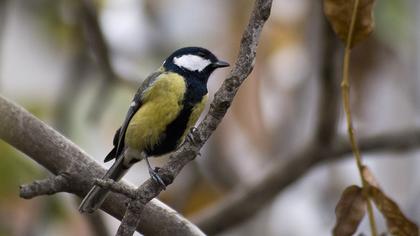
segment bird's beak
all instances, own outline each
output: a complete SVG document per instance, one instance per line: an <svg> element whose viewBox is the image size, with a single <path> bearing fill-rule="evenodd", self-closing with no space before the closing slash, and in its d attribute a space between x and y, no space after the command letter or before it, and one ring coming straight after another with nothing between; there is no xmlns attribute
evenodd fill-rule
<svg viewBox="0 0 420 236"><path fill-rule="evenodd" d="M215 68L219 68L226 67L230 66L230 64L226 62L222 61L219 61L212 63L212 66Z"/></svg>

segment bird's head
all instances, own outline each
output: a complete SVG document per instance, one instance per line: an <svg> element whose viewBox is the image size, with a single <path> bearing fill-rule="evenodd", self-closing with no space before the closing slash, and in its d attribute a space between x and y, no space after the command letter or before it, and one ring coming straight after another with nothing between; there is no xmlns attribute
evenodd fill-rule
<svg viewBox="0 0 420 236"><path fill-rule="evenodd" d="M180 74L185 77L195 77L206 82L208 78L215 69L229 66L228 63L220 60L212 53L208 50L200 47L186 47L177 50L170 55L164 62L163 67L168 71L172 71Z"/></svg>

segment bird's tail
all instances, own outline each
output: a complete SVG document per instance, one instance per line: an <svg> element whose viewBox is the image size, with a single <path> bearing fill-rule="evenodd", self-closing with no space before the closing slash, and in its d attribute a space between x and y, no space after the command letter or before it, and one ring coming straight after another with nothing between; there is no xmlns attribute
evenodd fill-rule
<svg viewBox="0 0 420 236"><path fill-rule="evenodd" d="M104 189L99 186L94 185L85 197L79 207L79 211L83 213L86 212L90 213L95 211L101 206L108 194L110 190ZM127 171L128 169L124 164L124 156L119 156L114 163L102 179L111 179L117 181L121 179Z"/></svg>

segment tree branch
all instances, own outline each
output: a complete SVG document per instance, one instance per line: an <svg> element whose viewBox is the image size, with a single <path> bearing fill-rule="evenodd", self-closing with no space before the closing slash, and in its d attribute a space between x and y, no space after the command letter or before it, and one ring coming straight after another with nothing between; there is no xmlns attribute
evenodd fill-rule
<svg viewBox="0 0 420 236"><path fill-rule="evenodd" d="M44 195L48 195L55 194L55 193L67 191L69 188L69 182L65 174L60 174L55 176L47 178L48 179L34 181L33 183L20 186L20 197L27 199L30 199L37 196Z"/></svg>
<svg viewBox="0 0 420 236"><path fill-rule="evenodd" d="M360 145L360 150L365 153L373 152L386 151L393 151L397 152L410 150L418 148L420 145L420 129L417 127L412 127L414 128L398 131L389 132L368 137L363 137L359 139ZM351 148L348 142L348 138L344 137L340 137L333 147L331 149L331 154L322 159L326 159L323 161L338 160L342 159L344 155L347 155L351 153Z"/></svg>
<svg viewBox="0 0 420 236"><path fill-rule="evenodd" d="M256 183L245 188L239 188L235 190L222 200L192 217L192 221L208 234L215 234L220 232L227 228L242 222L257 213L260 208L268 203L282 191L310 171L314 167L321 163L328 161L339 160L346 158L351 152L351 148L347 141L346 137L340 137L338 142L334 144L332 148L328 150L324 150L313 147L305 149L296 154L286 158L288 162L279 161L272 163L272 167L264 177ZM377 136L360 139L360 148L362 152L369 152L391 150L408 150L420 147L420 130L419 128L408 131L403 131L390 133L386 133Z"/></svg>
<svg viewBox="0 0 420 236"><path fill-rule="evenodd" d="M74 144L70 141L23 109L15 104L0 96L0 138L24 153L54 174L67 173L69 182L66 191L82 197L88 192L93 185L95 178L101 178L105 173L105 169L98 164L89 156ZM140 218L143 223L136 228L140 232L147 235L161 235L167 233L174 235L203 235L203 233L195 226L176 212L159 201L155 199L144 207L144 212ZM129 200L126 196L119 194L115 194L111 193L100 209L121 220L126 207L125 205Z"/></svg>
<svg viewBox="0 0 420 236"><path fill-rule="evenodd" d="M229 77L225 80L220 89L216 92L208 113L195 131L190 133L192 139L187 139L185 143L176 152L171 155L168 163L162 168L158 172L164 182L168 185L172 183L174 179L185 165L194 159L201 148L217 127L226 113L232 102L235 95L242 83L252 71L255 59L258 42L264 24L270 15L272 0L256 0L250 18L248 25L243 34L238 57ZM118 231L118 235L132 235L133 226L139 224L140 220L138 217L145 208L140 205L144 205L152 199L159 195L162 190L161 186L157 184L153 180L149 179L140 186L137 191L138 198L130 202L129 206Z"/></svg>
<svg viewBox="0 0 420 236"><path fill-rule="evenodd" d="M113 192L122 194L132 199L134 199L137 197L136 192L133 188L129 186L122 183L116 182L110 179L105 180L101 179L96 179L95 181L95 185L97 185L105 189L108 189Z"/></svg>
<svg viewBox="0 0 420 236"><path fill-rule="evenodd" d="M131 236L135 230L135 229L139 222L138 217L139 219L143 211L145 205L142 202L138 201L131 201L128 206L123 219L120 226L119 227L116 236Z"/></svg>
<svg viewBox="0 0 420 236"><path fill-rule="evenodd" d="M320 106L318 114L318 120L315 126L315 134L311 142L307 146L295 153L287 157L278 157L274 163L270 163L269 168L264 176L257 182L245 187L241 186L234 190L226 197L216 204L205 209L192 217L192 221L196 223L203 231L209 234L216 234L228 228L240 223L254 215L282 191L308 172L313 167L322 162L343 158L347 154L351 153L350 145L345 137L337 138L335 130L338 116L338 92L334 90L339 87L335 85L334 52L337 52L337 45L333 38L331 32L326 31L326 37L326 44L324 54L324 59L321 65L321 89ZM390 133L374 137L366 138L360 140L360 147L362 152L374 151L386 149L396 149L400 150L418 147L420 144L420 129L414 129L411 131L404 131L396 133Z"/></svg>
<svg viewBox="0 0 420 236"><path fill-rule="evenodd" d="M315 146L330 146L337 134L337 127L340 109L339 108L340 95L339 90L339 80L337 80L338 67L337 62L335 59L338 51L339 53L340 46L339 42L332 31L327 25L326 22L322 22L320 27L323 36L320 41L324 45L321 45L323 49L322 51L319 80L320 84L318 112L317 111L318 119L315 125L315 134L313 138L313 142L316 142ZM319 8L320 4L317 4Z"/></svg>

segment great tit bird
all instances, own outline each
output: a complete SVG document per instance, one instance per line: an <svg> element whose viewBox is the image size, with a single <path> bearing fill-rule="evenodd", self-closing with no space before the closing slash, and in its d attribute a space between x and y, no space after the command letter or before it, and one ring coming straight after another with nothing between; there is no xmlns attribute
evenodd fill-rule
<svg viewBox="0 0 420 236"><path fill-rule="evenodd" d="M200 47L186 47L177 50L170 55L159 69L146 78L137 91L128 109L125 119L120 128L116 131L113 141L114 147L105 158L105 162L115 159L115 161L102 179L120 180L130 167L135 163L145 159L152 179L165 187L164 183L157 173L151 167L147 157L160 156L173 151L183 143L185 138L198 119L204 108L208 98L207 83L209 77L215 69L230 66L226 62L218 60L216 56L208 50ZM108 190L95 185L85 197L78 209L82 212L92 212L99 208L107 196Z"/></svg>

